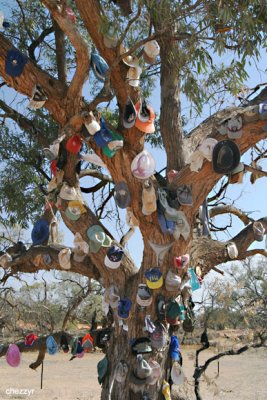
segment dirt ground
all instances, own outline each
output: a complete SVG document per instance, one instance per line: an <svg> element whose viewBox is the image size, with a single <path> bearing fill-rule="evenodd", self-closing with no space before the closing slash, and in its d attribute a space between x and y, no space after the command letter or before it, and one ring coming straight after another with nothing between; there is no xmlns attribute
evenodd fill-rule
<svg viewBox="0 0 267 400"><path fill-rule="evenodd" d="M4 358L0 358L0 400L13 399L23 399L28 398L32 400L38 399L43 400L81 400L100 399L101 388L98 383L96 365L104 355L100 353L89 354L82 358L69 362L69 355L60 353L54 356L47 355L44 364L44 371L43 390L40 389L40 369L36 372L27 367L34 359L34 354L23 354L20 366L16 368L9 367ZM208 368L206 375L201 383L201 393L204 400L267 400L267 350L261 349L257 350L250 350L243 355L221 358L219 366L219 377L216 378L217 370L217 361ZM183 387L187 400L195 399L193 392L192 381L194 349L187 347L183 349L184 370L187 380ZM209 350L202 353L200 361L203 362L209 356L213 355L215 351ZM24 394L19 394L14 390L23 390Z"/></svg>

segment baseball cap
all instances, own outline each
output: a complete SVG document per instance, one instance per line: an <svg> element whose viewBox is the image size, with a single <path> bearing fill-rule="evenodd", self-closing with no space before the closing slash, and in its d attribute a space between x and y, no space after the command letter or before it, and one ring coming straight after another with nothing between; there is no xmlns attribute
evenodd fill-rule
<svg viewBox="0 0 267 400"><path fill-rule="evenodd" d="M116 269L120 266L122 259L124 255L124 250L119 247L114 245L109 248L105 257L104 262L105 266L112 269Z"/></svg>
<svg viewBox="0 0 267 400"><path fill-rule="evenodd" d="M155 268L151 268L147 270L146 270L144 274L146 278L146 282L147 286L151 289L158 289L162 287L163 283L162 272L161 274L160 268L156 267Z"/></svg>
<svg viewBox="0 0 267 400"><path fill-rule="evenodd" d="M170 351L171 359L177 361L179 361L180 357L180 346L179 341L177 336L173 335L171 337L170 347Z"/></svg>

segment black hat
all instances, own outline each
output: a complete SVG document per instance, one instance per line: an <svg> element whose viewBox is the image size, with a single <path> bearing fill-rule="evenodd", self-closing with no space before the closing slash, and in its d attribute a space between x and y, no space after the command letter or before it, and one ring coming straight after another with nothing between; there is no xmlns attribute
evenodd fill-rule
<svg viewBox="0 0 267 400"><path fill-rule="evenodd" d="M230 140L222 140L217 143L213 149L212 160L213 169L216 173L221 174L229 174L232 170L236 168L240 161L240 152L238 147L234 141Z"/></svg>

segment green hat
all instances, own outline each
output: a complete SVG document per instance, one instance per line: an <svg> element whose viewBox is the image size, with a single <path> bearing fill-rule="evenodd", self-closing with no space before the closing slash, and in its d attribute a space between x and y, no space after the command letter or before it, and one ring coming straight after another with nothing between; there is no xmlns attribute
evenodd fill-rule
<svg viewBox="0 0 267 400"><path fill-rule="evenodd" d="M171 300L168 306L167 311L167 317L171 319L173 319L177 318L180 314L180 307L178 303L174 300Z"/></svg>
<svg viewBox="0 0 267 400"><path fill-rule="evenodd" d="M105 145L103 148L103 152L107 157L111 158L116 154L116 150L112 150L107 146L109 145ZM123 137L119 134L116 132L110 131L112 137L112 141L116 141L117 140L122 141L123 139Z"/></svg>
<svg viewBox="0 0 267 400"><path fill-rule="evenodd" d="M80 218L81 214L79 213L74 213L71 209L67 207L65 211L65 215L68 216L66 217L73 221L77 221Z"/></svg>
<svg viewBox="0 0 267 400"><path fill-rule="evenodd" d="M110 247L112 242L112 239L107 235L106 235L101 226L97 225L94 225L87 230L87 235L89 239L89 247L91 252L93 253L97 253L100 249L102 247Z"/></svg>
<svg viewBox="0 0 267 400"><path fill-rule="evenodd" d="M97 366L98 376L98 380L99 384L102 384L103 381L108 369L108 361L107 357L105 357L100 361L98 362Z"/></svg>

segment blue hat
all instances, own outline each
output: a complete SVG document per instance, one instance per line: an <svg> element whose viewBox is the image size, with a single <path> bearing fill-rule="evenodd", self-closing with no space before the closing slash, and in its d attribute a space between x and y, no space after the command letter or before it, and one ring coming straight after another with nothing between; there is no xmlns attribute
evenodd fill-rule
<svg viewBox="0 0 267 400"><path fill-rule="evenodd" d="M32 239L33 245L36 245L41 244L47 241L49 237L49 224L47 220L43 218L40 218L35 224L31 233L31 237Z"/></svg>
<svg viewBox="0 0 267 400"><path fill-rule="evenodd" d="M105 266L112 269L116 269L120 266L122 259L124 255L124 251L120 248L117 246L113 246L109 248L105 257L104 262Z"/></svg>
<svg viewBox="0 0 267 400"><path fill-rule="evenodd" d="M157 212L158 216L158 220L162 233L166 233L173 234L175 230L175 221L171 221L167 219L164 213L159 207L159 204L158 206Z"/></svg>
<svg viewBox="0 0 267 400"><path fill-rule="evenodd" d="M127 298L121 298L118 305L118 316L123 319L127 319L129 317L130 311L132 304L131 300Z"/></svg>
<svg viewBox="0 0 267 400"><path fill-rule="evenodd" d="M47 350L50 355L55 355L58 351L58 347L57 343L53 337L54 336L49 336L46 340L46 344Z"/></svg>
<svg viewBox="0 0 267 400"><path fill-rule="evenodd" d="M180 357L180 346L179 342L178 337L173 335L172 337L171 335L170 352L172 360L179 361Z"/></svg>
<svg viewBox="0 0 267 400"><path fill-rule="evenodd" d="M24 67L27 62L28 58L16 49L11 49L7 51L7 53L5 63L5 72L12 77L16 77L21 75L23 71Z"/></svg>
<svg viewBox="0 0 267 400"><path fill-rule="evenodd" d="M95 133L94 138L96 143L98 147L102 148L104 147L113 140L112 132L108 129L102 116L100 119L100 125L101 129L97 132Z"/></svg>
<svg viewBox="0 0 267 400"><path fill-rule="evenodd" d="M105 81L105 79L107 72L109 68L108 64L106 62L101 56L96 53L92 53L91 56L91 64L93 72L96 78L101 81Z"/></svg>
<svg viewBox="0 0 267 400"><path fill-rule="evenodd" d="M147 286L151 289L157 289L161 287L162 287L163 283L162 272L161 274L160 268L156 267L155 268L151 268L147 270L146 270L144 274L146 278L146 282Z"/></svg>

